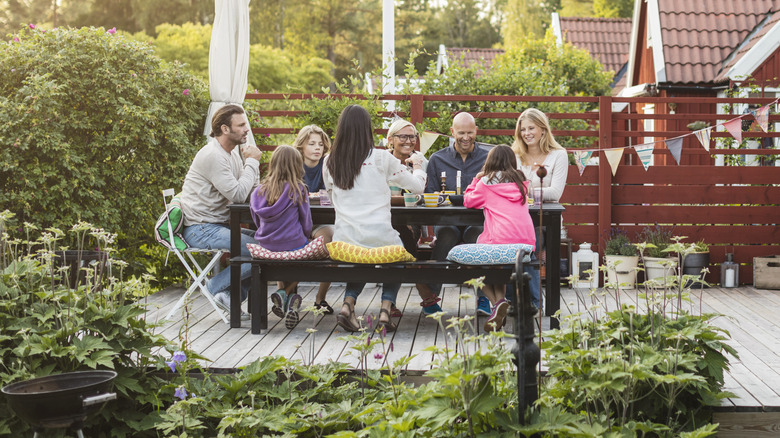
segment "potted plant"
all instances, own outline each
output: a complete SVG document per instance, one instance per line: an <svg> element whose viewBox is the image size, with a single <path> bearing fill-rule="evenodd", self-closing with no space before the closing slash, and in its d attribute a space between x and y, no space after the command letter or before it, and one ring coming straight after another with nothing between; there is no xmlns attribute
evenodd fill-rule
<svg viewBox="0 0 780 438"><path fill-rule="evenodd" d="M667 248L672 242L673 231L670 229L657 224L653 227L645 227L638 237L638 240L643 243L639 245L642 262L645 272L645 280L651 280L661 281L665 278L674 275L676 257L670 257Z"/></svg>
<svg viewBox="0 0 780 438"><path fill-rule="evenodd" d="M709 246L702 240L701 240L693 244L693 251L684 255L682 263L682 275L694 275L700 278L686 284L685 287L700 286L705 286L708 284L704 280L705 272L701 271L708 267L710 258Z"/></svg>
<svg viewBox="0 0 780 438"><path fill-rule="evenodd" d="M605 263L608 283L616 284L619 289L631 289L635 288L637 267L639 259L637 247L630 240L625 230L618 228L613 228L610 232L609 236L605 243L604 251L605 255Z"/></svg>

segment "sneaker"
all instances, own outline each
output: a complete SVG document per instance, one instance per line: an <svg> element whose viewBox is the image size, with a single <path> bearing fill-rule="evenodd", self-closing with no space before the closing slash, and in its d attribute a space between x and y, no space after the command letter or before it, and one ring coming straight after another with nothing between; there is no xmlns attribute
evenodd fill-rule
<svg viewBox="0 0 780 438"><path fill-rule="evenodd" d="M484 296L479 296L477 304L477 314L486 316L491 315L491 308L489 300Z"/></svg>
<svg viewBox="0 0 780 438"><path fill-rule="evenodd" d="M287 303L285 310L288 314L290 310L299 311L302 302L302 298L298 293L294 293L288 297Z"/></svg>
<svg viewBox="0 0 780 438"><path fill-rule="evenodd" d="M496 303L490 316L486 321L483 327L485 332L490 332L496 330L501 330L504 326L509 304L505 299L503 299Z"/></svg>
<svg viewBox="0 0 780 438"><path fill-rule="evenodd" d="M429 315L435 314L435 313L443 311L439 304L437 303L436 303L430 306L424 307L423 306L423 310L424 314Z"/></svg>
<svg viewBox="0 0 780 438"><path fill-rule="evenodd" d="M230 297L227 293L219 293L213 297L214 301L218 308L225 312L229 317L230 313ZM241 313L241 320L246 321L250 319L250 315L242 310Z"/></svg>
<svg viewBox="0 0 780 438"><path fill-rule="evenodd" d="M286 293L283 289L279 289L271 295L272 307L272 313L280 318L285 318L286 306L287 300Z"/></svg>
<svg viewBox="0 0 780 438"><path fill-rule="evenodd" d="M291 329L295 328L299 321L299 315L296 309L291 308L287 311L285 319L285 325L287 329Z"/></svg>

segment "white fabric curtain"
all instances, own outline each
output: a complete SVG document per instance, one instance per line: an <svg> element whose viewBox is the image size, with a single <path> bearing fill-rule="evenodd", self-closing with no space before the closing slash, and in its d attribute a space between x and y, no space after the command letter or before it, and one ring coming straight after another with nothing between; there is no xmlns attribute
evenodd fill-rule
<svg viewBox="0 0 780 438"><path fill-rule="evenodd" d="M244 99L247 89L247 83L249 52L249 0L215 0L215 16L210 44L209 57L209 87L211 100L204 130L204 135L209 135L212 116L216 110L228 103L243 105ZM247 144L256 145L254 138L251 132L248 137Z"/></svg>

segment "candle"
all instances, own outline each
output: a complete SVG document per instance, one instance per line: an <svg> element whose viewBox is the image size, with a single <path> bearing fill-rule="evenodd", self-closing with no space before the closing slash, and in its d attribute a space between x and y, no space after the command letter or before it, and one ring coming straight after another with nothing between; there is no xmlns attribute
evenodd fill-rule
<svg viewBox="0 0 780 438"><path fill-rule="evenodd" d="M456 173L456 194L459 195L461 194L461 172L459 169Z"/></svg>
<svg viewBox="0 0 780 438"><path fill-rule="evenodd" d="M734 270L730 269L727 269L725 273L725 287L735 287L735 274Z"/></svg>

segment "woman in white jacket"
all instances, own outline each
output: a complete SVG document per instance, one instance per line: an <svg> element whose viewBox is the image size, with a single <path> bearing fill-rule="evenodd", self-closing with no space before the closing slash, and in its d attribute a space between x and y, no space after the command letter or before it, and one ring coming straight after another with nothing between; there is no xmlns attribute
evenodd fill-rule
<svg viewBox="0 0 780 438"><path fill-rule="evenodd" d="M407 160L412 166L412 171L386 150L375 149L373 139L370 114L360 105L349 105L341 113L331 152L326 158L323 175L326 188L329 192L335 212L335 226L333 241L341 241L369 248L391 245L403 245L398 233L391 226L391 200L390 185L397 186L416 194L423 193L427 176L421 166L422 159L420 154L414 154ZM358 331L360 326L354 312L355 302L365 283L347 283L344 302L337 317L338 325L349 331ZM384 283L383 287L382 300L378 324L393 332L395 326L390 317L390 311L401 285L397 283Z"/></svg>

